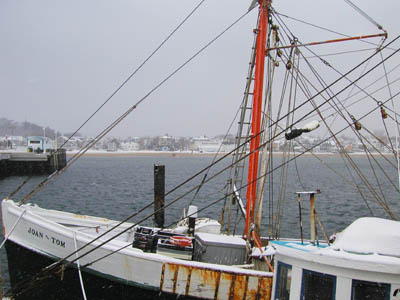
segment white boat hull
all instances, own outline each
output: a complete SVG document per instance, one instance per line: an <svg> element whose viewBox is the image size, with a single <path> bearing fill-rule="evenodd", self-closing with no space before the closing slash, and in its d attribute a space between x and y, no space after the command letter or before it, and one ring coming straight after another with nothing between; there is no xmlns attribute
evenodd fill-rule
<svg viewBox="0 0 400 300"><path fill-rule="evenodd" d="M152 293L163 293L173 296L177 295L207 299L270 299L272 280L272 273L244 269L237 267L182 260L153 253L148 253L132 247L128 232L119 239L115 239L78 260L81 266L89 265L82 271L84 280L87 272L100 277L106 278L112 282L146 290ZM56 261L69 255L96 237L87 233L89 229L111 227L115 222L105 219L48 210L29 205L20 207L10 200L3 200L2 207L4 233L9 242L9 248L20 247L36 255ZM111 236L107 235L79 252L79 256L89 251ZM90 289L83 280L83 285L85 289ZM134 295L127 295L126 299L134 298ZM126 228L131 224L124 224L122 228ZM75 255L68 259L74 259ZM14 267L9 265L10 270Z"/></svg>

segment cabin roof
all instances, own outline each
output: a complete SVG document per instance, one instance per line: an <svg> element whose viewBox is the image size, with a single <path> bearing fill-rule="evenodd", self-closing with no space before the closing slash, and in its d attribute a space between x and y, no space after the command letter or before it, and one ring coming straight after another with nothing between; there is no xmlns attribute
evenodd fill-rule
<svg viewBox="0 0 400 300"><path fill-rule="evenodd" d="M287 240L271 242L276 249L276 254L296 259L315 262L323 264L333 265L345 268L351 266L357 269L371 269L373 265L375 270L389 273L400 272L400 222L377 218L360 218L354 222L341 232L337 234L335 242L331 245L324 243L317 245L307 242L301 243L301 241L295 240L289 241Z"/></svg>
<svg viewBox="0 0 400 300"><path fill-rule="evenodd" d="M396 257L400 258L400 222L385 219L369 217L365 217L356 220L344 230L338 234L336 239L332 246L333 250L339 250L361 254L376 254Z"/></svg>

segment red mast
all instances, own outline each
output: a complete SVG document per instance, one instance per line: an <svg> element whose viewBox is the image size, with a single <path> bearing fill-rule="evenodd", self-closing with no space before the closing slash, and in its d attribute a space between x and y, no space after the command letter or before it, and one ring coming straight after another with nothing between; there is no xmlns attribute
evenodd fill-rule
<svg viewBox="0 0 400 300"><path fill-rule="evenodd" d="M256 196L259 158L260 135L263 93L264 75L264 70L266 51L266 43L268 20L268 11L270 3L270 0L259 0L259 19L257 31L256 53L255 66L255 73L253 97L253 105L251 131L252 138L250 144L250 150L248 176L247 198L246 215L246 219L244 233L245 236L249 237L249 226L254 223L254 213Z"/></svg>

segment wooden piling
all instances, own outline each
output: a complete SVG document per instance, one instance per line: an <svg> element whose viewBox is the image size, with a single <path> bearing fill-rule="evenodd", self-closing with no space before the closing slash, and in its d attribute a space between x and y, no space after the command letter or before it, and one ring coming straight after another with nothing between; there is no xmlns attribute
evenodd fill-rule
<svg viewBox="0 0 400 300"><path fill-rule="evenodd" d="M156 226L162 228L164 225L164 205L165 183L165 166L163 165L154 165L154 213L155 211L154 219Z"/></svg>
<svg viewBox="0 0 400 300"><path fill-rule="evenodd" d="M296 193L298 197L299 209L300 218L301 234L302 235L302 229L301 208L300 203L301 201L301 196L302 194L306 194L310 196L310 239L313 244L316 240L316 236L315 215L315 194L319 194L320 190L318 189L314 191L296 192ZM303 236L302 239L303 241Z"/></svg>
<svg viewBox="0 0 400 300"><path fill-rule="evenodd" d="M312 242L315 242L316 231L315 224L315 195L314 193L310 193L310 237Z"/></svg>

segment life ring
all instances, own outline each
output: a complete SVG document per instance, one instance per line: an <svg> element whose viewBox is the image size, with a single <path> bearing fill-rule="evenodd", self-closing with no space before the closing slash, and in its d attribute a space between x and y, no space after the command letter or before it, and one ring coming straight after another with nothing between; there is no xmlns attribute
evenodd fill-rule
<svg viewBox="0 0 400 300"><path fill-rule="evenodd" d="M192 241L191 238L183 236L172 236L170 239L170 243L179 247L188 247L192 245Z"/></svg>

